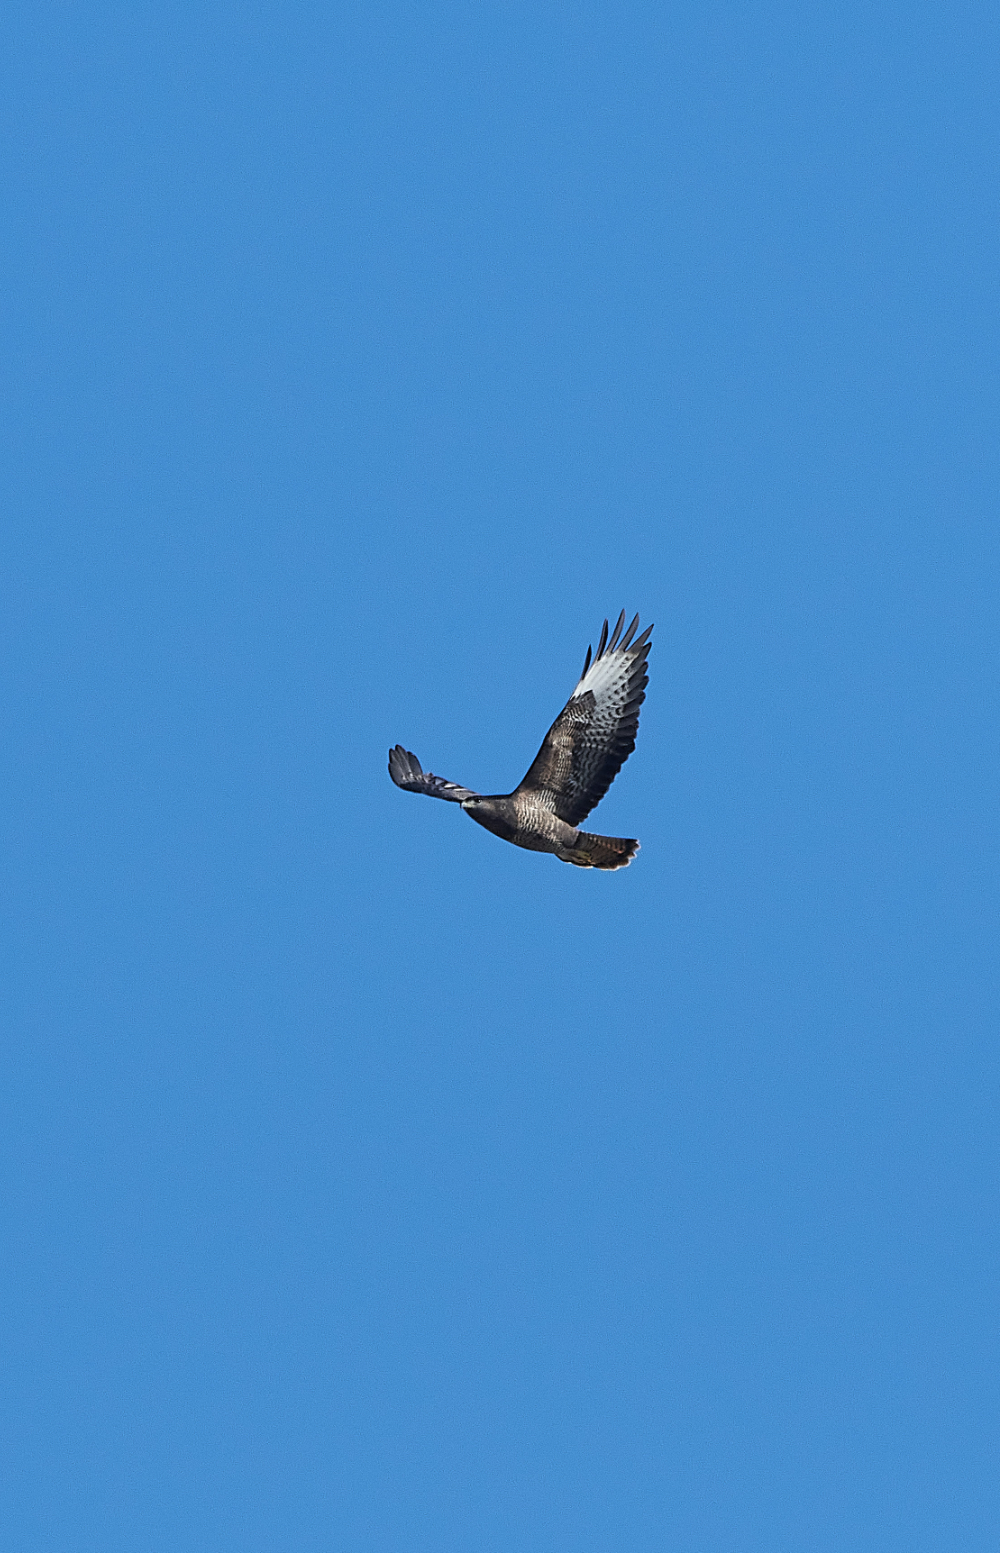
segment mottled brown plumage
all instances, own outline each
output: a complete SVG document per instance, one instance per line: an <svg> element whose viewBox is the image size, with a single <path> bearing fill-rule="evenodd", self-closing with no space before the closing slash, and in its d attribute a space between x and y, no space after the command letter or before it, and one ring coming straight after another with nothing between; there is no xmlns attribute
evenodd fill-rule
<svg viewBox="0 0 1000 1553"><path fill-rule="evenodd" d="M639 714L648 678L646 662L652 625L634 640L640 617L636 616L623 636L624 610L610 636L605 620L595 656L588 647L583 674L568 703L549 730L536 757L518 788L509 795L481 795L423 771L417 758L398 744L389 754L389 774L400 788L459 803L469 816L496 835L526 849L549 852L575 866L614 869L628 865L639 848L638 840L594 835L580 830L579 824L604 795L635 745Z"/></svg>

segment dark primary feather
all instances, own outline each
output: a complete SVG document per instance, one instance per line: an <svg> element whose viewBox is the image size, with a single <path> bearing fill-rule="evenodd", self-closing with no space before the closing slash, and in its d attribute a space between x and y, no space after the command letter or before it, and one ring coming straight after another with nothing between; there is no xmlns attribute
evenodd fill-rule
<svg viewBox="0 0 1000 1553"><path fill-rule="evenodd" d="M474 792L430 773L424 773L417 757L398 744L389 752L389 773L394 783L404 790L416 792L454 802L460 803L469 798L479 796Z"/></svg>
<svg viewBox="0 0 1000 1553"><path fill-rule="evenodd" d="M648 681L646 662L652 625L633 641L639 618L637 614L623 637L624 610L609 638L608 621L604 622L596 653L592 660L589 648L581 679L568 703L550 729L533 763L516 792L548 797L557 816L573 826L578 825L605 794L635 745L639 714Z"/></svg>

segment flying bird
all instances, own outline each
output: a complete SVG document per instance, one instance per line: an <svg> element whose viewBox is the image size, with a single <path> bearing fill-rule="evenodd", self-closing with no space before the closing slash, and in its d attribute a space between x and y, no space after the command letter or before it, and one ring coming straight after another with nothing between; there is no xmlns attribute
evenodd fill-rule
<svg viewBox="0 0 1000 1553"><path fill-rule="evenodd" d="M582 676L565 707L548 732L537 755L520 785L509 795L483 795L424 771L415 755L398 744L389 752L389 775L402 789L458 803L472 819L503 839L529 850L554 853L561 861L579 866L610 870L628 866L639 849L638 840L597 835L579 829L580 824L603 797L635 745L640 706L644 701L652 624L637 638L638 614L622 636L625 614L623 610L610 637L606 619L593 658L588 647Z"/></svg>

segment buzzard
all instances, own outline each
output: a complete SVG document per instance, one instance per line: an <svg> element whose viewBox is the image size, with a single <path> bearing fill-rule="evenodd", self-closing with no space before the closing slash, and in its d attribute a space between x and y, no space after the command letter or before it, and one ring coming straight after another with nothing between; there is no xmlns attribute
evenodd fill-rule
<svg viewBox="0 0 1000 1553"><path fill-rule="evenodd" d="M548 732L535 759L519 786L509 795L482 795L424 771L416 757L398 744L389 753L389 775L402 789L458 803L471 818L504 840L530 850L554 853L560 860L579 866L611 870L629 865L639 848L638 840L596 835L578 829L580 823L603 797L635 745L639 714L648 681L647 663L652 625L636 638L638 614L623 635L624 610L610 636L606 619L593 660L588 647L582 676L565 707Z"/></svg>

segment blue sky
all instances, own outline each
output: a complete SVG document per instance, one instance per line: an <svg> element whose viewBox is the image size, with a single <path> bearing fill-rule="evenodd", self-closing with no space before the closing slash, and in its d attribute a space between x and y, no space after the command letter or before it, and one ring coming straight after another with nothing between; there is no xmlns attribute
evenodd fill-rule
<svg viewBox="0 0 1000 1553"><path fill-rule="evenodd" d="M86 5L33 0L2 22L5 199L3 522L5 922L3 1543L13 1549L550 1553L924 1553L997 1547L997 504L998 14L992 5L642 4ZM657 624L637 750L591 823L643 841L634 867L597 875L503 845L452 808L397 792L384 767L397 739L440 774L489 792L515 785L576 680L588 641L623 607Z"/></svg>

